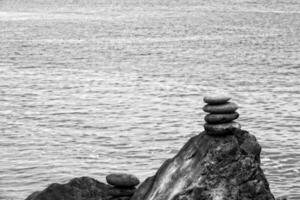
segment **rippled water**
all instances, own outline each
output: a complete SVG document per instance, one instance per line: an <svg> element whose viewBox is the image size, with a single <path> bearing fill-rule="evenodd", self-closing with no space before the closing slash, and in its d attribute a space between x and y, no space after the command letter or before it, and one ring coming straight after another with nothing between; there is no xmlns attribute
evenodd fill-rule
<svg viewBox="0 0 300 200"><path fill-rule="evenodd" d="M32 192L43 188L53 182L65 182L73 177L87 175L102 180L109 172L124 171L133 173L142 179L154 174L164 160L173 156L188 138L202 131L204 114L201 110L203 96L209 92L225 91L231 94L234 101L240 105L240 122L245 129L256 135L263 148L262 164L274 195L288 195L292 200L300 199L300 63L300 2L296 0L230 0L226 1L182 0L161 1L155 0L102 1L92 0L47 1L1 0L0 5L0 144L0 199L21 200Z"/></svg>

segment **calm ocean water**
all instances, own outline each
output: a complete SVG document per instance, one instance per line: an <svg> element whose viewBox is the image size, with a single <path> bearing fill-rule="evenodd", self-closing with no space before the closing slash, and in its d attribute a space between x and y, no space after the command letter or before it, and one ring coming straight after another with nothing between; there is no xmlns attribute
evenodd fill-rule
<svg viewBox="0 0 300 200"><path fill-rule="evenodd" d="M22 200L34 191L42 189L52 182L65 182L76 176L91 176L102 181L107 173L122 171L133 173L142 179L152 176L165 159L172 157L189 138L203 130L202 97L208 93L222 91L228 92L241 107L239 120L243 128L255 135L262 146L262 166L275 196L287 195L294 200L300 200L300 4L300 0L218 0L214 1L198 0L127 0L68 0L0 0L0 178L0 200Z"/></svg>

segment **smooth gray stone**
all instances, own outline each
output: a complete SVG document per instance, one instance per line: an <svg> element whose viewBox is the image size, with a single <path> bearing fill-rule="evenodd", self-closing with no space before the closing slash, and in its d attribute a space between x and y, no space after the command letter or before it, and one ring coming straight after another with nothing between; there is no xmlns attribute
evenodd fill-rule
<svg viewBox="0 0 300 200"><path fill-rule="evenodd" d="M209 114L204 117L206 118L204 118L207 123L214 124L225 123L230 122L238 118L239 116L240 115L236 112L232 113L224 114Z"/></svg>
<svg viewBox="0 0 300 200"><path fill-rule="evenodd" d="M238 108L237 104L230 102L226 102L228 103L217 105L206 105L203 107L203 111L214 114L220 114L231 113L235 112Z"/></svg>
<svg viewBox="0 0 300 200"><path fill-rule="evenodd" d="M205 99L203 99L205 103L212 105L224 104L224 103L228 102L231 98L227 96L223 96L219 95L221 96L207 96L203 98Z"/></svg>
<svg viewBox="0 0 300 200"><path fill-rule="evenodd" d="M135 176L130 174L120 173L114 173L107 176L106 175L106 180L108 184L120 187L133 187L139 184L140 183L139 179Z"/></svg>
<svg viewBox="0 0 300 200"><path fill-rule="evenodd" d="M233 133L235 129L240 129L241 127L241 125L239 123L235 122L228 122L230 123L214 124L207 124L209 123L204 124L204 128L207 134L210 135L224 135L231 134Z"/></svg>

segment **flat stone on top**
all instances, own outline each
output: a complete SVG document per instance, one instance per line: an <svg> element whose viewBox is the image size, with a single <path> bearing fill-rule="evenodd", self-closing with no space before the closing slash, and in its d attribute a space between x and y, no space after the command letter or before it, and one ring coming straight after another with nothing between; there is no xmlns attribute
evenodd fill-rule
<svg viewBox="0 0 300 200"><path fill-rule="evenodd" d="M234 113L238 108L237 104L230 102L228 102L224 104L214 105L206 105L203 107L203 111L214 114L221 114L230 113Z"/></svg>
<svg viewBox="0 0 300 200"><path fill-rule="evenodd" d="M130 174L120 173L112 173L114 174L109 174L106 178L107 183L114 186L123 187L133 187L139 184L140 183L139 179L135 176Z"/></svg>
<svg viewBox="0 0 300 200"><path fill-rule="evenodd" d="M236 112L232 113L224 114L207 114L204 119L205 119L206 122L212 124L225 123L230 122L238 118L239 116L240 115Z"/></svg>
<svg viewBox="0 0 300 200"><path fill-rule="evenodd" d="M235 129L240 129L241 127L241 125L239 123L235 122L228 122L230 123L214 124L207 124L209 123L204 124L204 128L207 134L210 135L226 135L233 134Z"/></svg>
<svg viewBox="0 0 300 200"><path fill-rule="evenodd" d="M224 103L228 102L231 98L227 96L223 96L219 95L221 96L207 96L203 98L205 99L203 99L205 103L212 105L224 104Z"/></svg>

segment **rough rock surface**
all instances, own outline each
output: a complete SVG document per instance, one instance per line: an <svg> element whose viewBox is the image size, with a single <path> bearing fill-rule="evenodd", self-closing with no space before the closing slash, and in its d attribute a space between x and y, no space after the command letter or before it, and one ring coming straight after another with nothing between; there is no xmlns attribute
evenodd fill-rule
<svg viewBox="0 0 300 200"><path fill-rule="evenodd" d="M49 186L44 190L40 192L35 192L26 198L26 200L129 200L135 191L135 188L119 188L108 185L89 177L83 177L77 178L72 179L69 183L63 184L54 183Z"/></svg>
<svg viewBox="0 0 300 200"><path fill-rule="evenodd" d="M254 136L243 130L235 129L232 134L224 136L212 136L203 132L188 141L174 158L166 161L157 172L155 176L147 179L137 190L131 200L274 200L274 196L270 193L269 185L260 166L260 154L261 148Z"/></svg>

